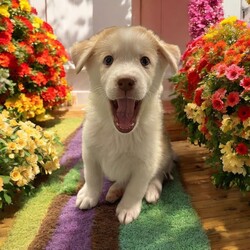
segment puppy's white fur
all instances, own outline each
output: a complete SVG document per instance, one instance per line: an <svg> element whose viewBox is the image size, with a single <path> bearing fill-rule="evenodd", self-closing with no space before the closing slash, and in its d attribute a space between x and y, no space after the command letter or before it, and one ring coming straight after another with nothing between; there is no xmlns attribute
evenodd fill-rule
<svg viewBox="0 0 250 250"><path fill-rule="evenodd" d="M161 192L164 175L170 173L173 163L173 155L169 141L163 134L161 95L163 78L167 65L175 73L180 57L180 52L177 46L164 43L153 32L139 26L134 27L115 27L106 29L90 39L74 45L72 49L72 57L78 73L85 65L91 82L90 89L89 103L83 130L83 138L82 151L83 155L85 184L77 195L76 205L81 209L88 209L96 206L101 193L104 176L114 182L107 195L107 200L115 201L123 192L123 196L116 210L119 221L126 224L137 218L141 210L141 205L144 195L148 202L155 203L159 198ZM127 98L141 102L135 125L131 131L120 132L115 125L111 107L111 101L120 99ZM121 89L118 83L120 79L133 79L134 85L128 90ZM105 65L104 58L110 54L114 60L111 65ZM149 65L143 66L140 60L145 55L150 61Z"/></svg>

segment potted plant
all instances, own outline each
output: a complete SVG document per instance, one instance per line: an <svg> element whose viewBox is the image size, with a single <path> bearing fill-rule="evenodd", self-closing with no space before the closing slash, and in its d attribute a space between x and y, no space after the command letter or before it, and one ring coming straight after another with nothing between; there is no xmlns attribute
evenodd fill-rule
<svg viewBox="0 0 250 250"><path fill-rule="evenodd" d="M178 118L186 127L190 141L195 144L204 145L209 149L211 153L208 162L211 166L215 168L216 172L213 176L213 180L216 186L227 188L233 186L237 186L243 191L250 191L250 99L250 29L247 23L237 19L236 17L229 17L212 26L202 35L190 43L182 57L182 66L178 73L171 80L175 85L176 98L173 101L176 108Z"/></svg>

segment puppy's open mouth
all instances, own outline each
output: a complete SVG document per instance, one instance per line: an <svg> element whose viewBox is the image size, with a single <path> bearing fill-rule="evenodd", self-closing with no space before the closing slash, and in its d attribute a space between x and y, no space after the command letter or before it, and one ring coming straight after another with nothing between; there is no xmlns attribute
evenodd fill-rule
<svg viewBox="0 0 250 250"><path fill-rule="evenodd" d="M111 100L110 100L114 121L115 126L119 132L123 133L127 133L131 131L132 131L136 124L137 120L137 118L141 104L142 101L138 101L133 99L125 98L121 98L123 99Z"/></svg>

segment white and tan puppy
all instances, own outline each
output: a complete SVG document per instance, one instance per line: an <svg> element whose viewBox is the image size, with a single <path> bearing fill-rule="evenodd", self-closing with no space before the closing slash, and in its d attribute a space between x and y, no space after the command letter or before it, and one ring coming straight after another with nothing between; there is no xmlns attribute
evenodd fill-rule
<svg viewBox="0 0 250 250"><path fill-rule="evenodd" d="M153 32L139 26L134 27L115 27L106 29L88 40L75 44L71 51L77 73L85 66L91 83L90 88L89 103L83 130L83 142L82 151L83 155L85 184L77 195L76 206L82 209L89 209L97 205L101 193L104 176L114 183L108 192L106 200L113 202L123 196L117 207L116 211L119 221L126 224L137 218L140 213L143 196L150 203L155 203L159 198L162 188L162 183L165 175L170 173L173 165L173 154L168 139L164 139L163 133L161 95L163 78L167 67L176 73L180 56L180 52L177 46L164 43Z"/></svg>

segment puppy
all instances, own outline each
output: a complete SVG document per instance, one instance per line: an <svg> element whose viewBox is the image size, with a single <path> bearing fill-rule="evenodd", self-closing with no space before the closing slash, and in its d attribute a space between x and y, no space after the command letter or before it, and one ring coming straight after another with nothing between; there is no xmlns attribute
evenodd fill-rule
<svg viewBox="0 0 250 250"><path fill-rule="evenodd" d="M162 83L167 66L173 73L177 71L177 67L180 57L180 52L178 46L167 44L159 39L154 33L140 26L134 27L114 27L106 29L88 40L76 44L72 47L71 54L78 74L85 65L90 81L90 87L89 104L87 108L86 118L83 129L83 136L82 151L84 163L84 173L85 183L77 195L76 206L82 209L89 209L97 205L101 193L104 176L113 182L106 196L106 200L113 202L121 198L116 210L119 221L126 224L131 222L139 216L143 197L150 203L155 203L159 198L162 188L162 183L165 175L170 174L173 164L173 153L168 139L163 137L162 108L160 97L162 90Z"/></svg>

